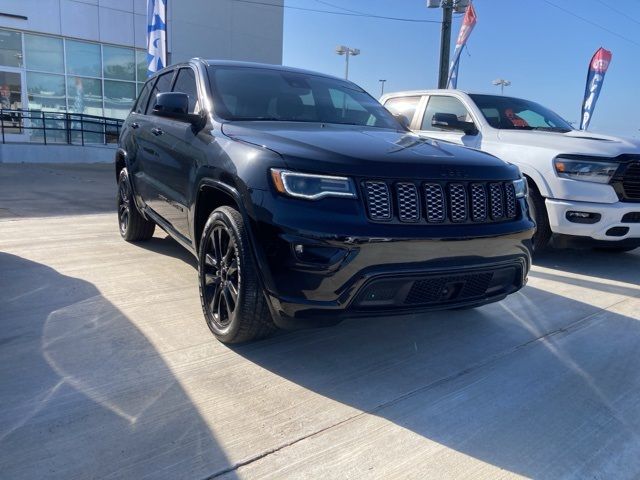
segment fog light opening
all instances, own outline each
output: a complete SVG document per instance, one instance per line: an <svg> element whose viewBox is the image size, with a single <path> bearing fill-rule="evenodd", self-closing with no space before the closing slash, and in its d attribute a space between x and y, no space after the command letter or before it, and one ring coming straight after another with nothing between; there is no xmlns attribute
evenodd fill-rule
<svg viewBox="0 0 640 480"><path fill-rule="evenodd" d="M619 226L617 227L613 227L607 230L606 233L607 236L617 237L621 237L626 235L629 231L629 227L623 227Z"/></svg>
<svg viewBox="0 0 640 480"><path fill-rule="evenodd" d="M305 264L310 264L328 266L333 265L340 261L346 255L347 251L338 247L316 245L297 243L293 243L292 246L295 258L299 262Z"/></svg>
<svg viewBox="0 0 640 480"><path fill-rule="evenodd" d="M601 214L597 213L590 212L574 211L566 211L566 219L572 223L593 224L598 222L601 218Z"/></svg>

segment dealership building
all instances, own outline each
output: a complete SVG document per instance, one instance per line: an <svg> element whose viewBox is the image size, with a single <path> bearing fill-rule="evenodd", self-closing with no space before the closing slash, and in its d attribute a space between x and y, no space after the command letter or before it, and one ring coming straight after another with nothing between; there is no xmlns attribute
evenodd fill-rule
<svg viewBox="0 0 640 480"><path fill-rule="evenodd" d="M2 109L23 109L78 113L124 119L147 76L146 52L147 0L0 0L0 100ZM278 64L282 63L283 25L283 0L263 0L257 3L243 0L167 0L167 47L169 64L195 57L244 60Z"/></svg>

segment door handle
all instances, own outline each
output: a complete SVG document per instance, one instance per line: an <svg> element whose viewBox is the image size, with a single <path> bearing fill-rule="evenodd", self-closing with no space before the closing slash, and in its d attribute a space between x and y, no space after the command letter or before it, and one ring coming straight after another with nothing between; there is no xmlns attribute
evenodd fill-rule
<svg viewBox="0 0 640 480"><path fill-rule="evenodd" d="M156 127L151 129L151 133L157 136L162 135L164 133L161 129Z"/></svg>
<svg viewBox="0 0 640 480"><path fill-rule="evenodd" d="M139 128L139 124L135 122L134 122L130 125L132 129L137 129Z"/></svg>

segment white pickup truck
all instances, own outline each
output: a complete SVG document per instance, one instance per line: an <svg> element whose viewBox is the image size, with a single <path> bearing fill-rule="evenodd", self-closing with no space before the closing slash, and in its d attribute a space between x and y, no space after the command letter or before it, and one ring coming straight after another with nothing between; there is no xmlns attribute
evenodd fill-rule
<svg viewBox="0 0 640 480"><path fill-rule="evenodd" d="M528 181L530 210L538 226L533 240L535 249L542 249L553 237L553 243L560 246L580 244L620 252L632 250L640 245L640 141L575 130L572 126L552 111L534 102L505 96L467 93L457 90L421 90L386 94L379 101L396 116L403 115L409 127L420 135L456 143L487 152L518 166Z"/></svg>

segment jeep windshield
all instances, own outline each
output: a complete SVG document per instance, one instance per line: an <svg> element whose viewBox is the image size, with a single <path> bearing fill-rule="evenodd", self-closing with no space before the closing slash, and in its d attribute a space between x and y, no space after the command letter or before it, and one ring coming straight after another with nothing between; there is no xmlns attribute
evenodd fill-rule
<svg viewBox="0 0 640 480"><path fill-rule="evenodd" d="M558 115L550 110L536 103L516 98L493 95L469 94L471 98L476 104L489 124L495 128L513 130L539 130L565 133L574 130L572 126Z"/></svg>
<svg viewBox="0 0 640 480"><path fill-rule="evenodd" d="M349 82L317 75L264 68L240 67L218 67L209 68L215 111L218 117L231 121L260 121L311 122L354 125L405 130L398 121L372 97L360 88Z"/></svg>

